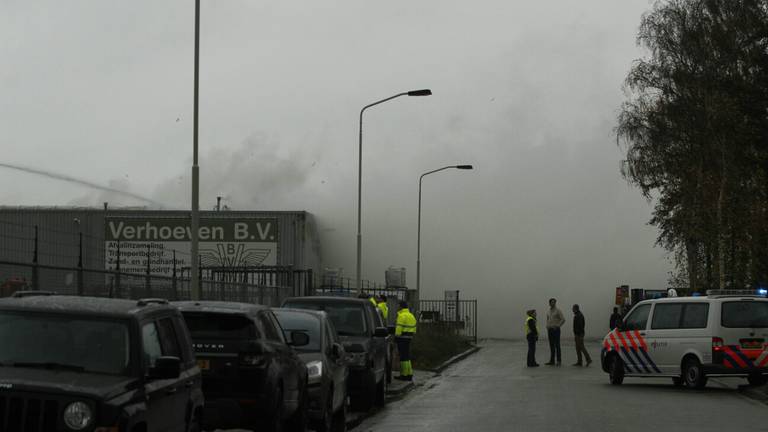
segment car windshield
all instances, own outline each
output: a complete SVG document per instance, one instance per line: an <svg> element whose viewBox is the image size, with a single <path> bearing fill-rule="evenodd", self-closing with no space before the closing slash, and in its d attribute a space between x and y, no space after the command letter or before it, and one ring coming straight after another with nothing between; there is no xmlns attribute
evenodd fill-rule
<svg viewBox="0 0 768 432"><path fill-rule="evenodd" d="M307 313L288 311L282 311L275 309L274 313L286 334L295 331L300 331L306 333L309 337L309 342L306 346L295 347L296 351L307 352L320 352L322 348L321 325L320 319Z"/></svg>
<svg viewBox="0 0 768 432"><path fill-rule="evenodd" d="M736 328L768 328L768 302L762 301L732 301L722 303L722 323L723 327Z"/></svg>
<svg viewBox="0 0 768 432"><path fill-rule="evenodd" d="M255 337L255 327L253 321L244 316L240 315L213 313L184 312L183 315L191 336L194 340L213 339L247 339Z"/></svg>
<svg viewBox="0 0 768 432"><path fill-rule="evenodd" d="M367 335L367 326L363 306L359 304L335 302L291 302L283 306L291 308L325 311L337 330L337 333L342 336L363 336Z"/></svg>
<svg viewBox="0 0 768 432"><path fill-rule="evenodd" d="M4 367L29 367L120 375L128 373L130 365L130 340L127 322L102 319L86 319L79 317L55 316L41 314L0 312L0 357L0 364Z"/></svg>

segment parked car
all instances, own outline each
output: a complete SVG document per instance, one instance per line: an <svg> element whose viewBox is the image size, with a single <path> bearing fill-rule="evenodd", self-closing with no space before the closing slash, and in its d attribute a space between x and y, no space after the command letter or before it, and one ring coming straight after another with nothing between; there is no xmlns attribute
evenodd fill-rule
<svg viewBox="0 0 768 432"><path fill-rule="evenodd" d="M33 294L22 296L0 299L0 338L3 342L0 358L0 419L4 431L45 432L107 431L122 432L178 432L199 431L203 404L200 372L196 365L191 341L179 311L164 300L129 300Z"/></svg>
<svg viewBox="0 0 768 432"><path fill-rule="evenodd" d="M603 370L608 373L612 384L620 385L626 377L670 377L676 385L685 385L691 388L700 388L706 385L708 377L745 377L751 385L762 385L768 381L768 300L762 296L713 291L704 297L675 297L639 302L629 313L616 330L610 332L603 341L603 348L601 357Z"/></svg>
<svg viewBox="0 0 768 432"><path fill-rule="evenodd" d="M307 334L302 332L291 332L288 340L271 310L264 306L243 303L207 301L173 303L181 310L192 338L198 365L202 372L202 388L207 400L203 417L206 428L238 428L299 431L305 430L307 421L307 367L291 346L305 346L309 341Z"/></svg>
<svg viewBox="0 0 768 432"><path fill-rule="evenodd" d="M350 370L348 382L348 389L352 410L366 411L374 405L384 405L387 386L391 379L391 363L393 348L392 338L379 313L369 300L338 297L302 297L286 299L282 307L324 311L334 324L346 353L346 360Z"/></svg>
<svg viewBox="0 0 768 432"><path fill-rule="evenodd" d="M309 344L296 348L300 358L307 364L309 388L309 416L312 427L320 432L337 431L345 431L346 422L347 382L349 373L345 358L345 353L332 322L325 313L298 309L274 309L273 311L285 332L300 331L309 334Z"/></svg>

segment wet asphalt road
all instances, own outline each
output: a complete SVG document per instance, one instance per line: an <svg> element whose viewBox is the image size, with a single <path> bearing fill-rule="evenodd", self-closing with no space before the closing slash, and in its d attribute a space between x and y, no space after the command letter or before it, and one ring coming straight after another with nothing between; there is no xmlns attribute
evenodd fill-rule
<svg viewBox="0 0 768 432"><path fill-rule="evenodd" d="M641 431L646 432L687 431L768 431L768 405L749 399L739 393L735 386L745 383L744 379L732 379L709 383L705 390L693 391L672 386L671 379L627 378L622 386L611 386L599 365L599 344L587 344L594 362L590 368L571 367L576 358L573 346L563 343L564 366L557 368L542 365L548 358L547 342L539 343L537 359L542 366L533 370L525 367L525 342L490 341L482 344L482 350L445 371L408 395L405 399L395 402L357 427L354 431L392 432L451 431L523 431L527 432L586 431Z"/></svg>

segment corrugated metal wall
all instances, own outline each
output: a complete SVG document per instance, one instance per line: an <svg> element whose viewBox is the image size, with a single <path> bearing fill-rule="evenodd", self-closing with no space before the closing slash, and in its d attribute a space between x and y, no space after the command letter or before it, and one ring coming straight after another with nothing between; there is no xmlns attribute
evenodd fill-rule
<svg viewBox="0 0 768 432"><path fill-rule="evenodd" d="M31 263L34 255L35 226L38 226L38 264L71 267L77 266L79 253L79 232L83 233L83 268L105 269L105 248L104 233L106 216L148 218L189 217L189 211L116 209L72 208L7 208L0 208L0 260ZM278 250L277 263L281 266L291 266L295 269L319 271L321 267L320 244L312 215L303 211L270 212L248 211L202 211L201 218L227 219L248 218L275 218L278 222ZM12 269L0 267L0 284L9 277L31 277L25 273L26 269L16 268ZM46 275L41 275L41 282L49 278L52 285L58 285L70 279L65 273L49 270Z"/></svg>

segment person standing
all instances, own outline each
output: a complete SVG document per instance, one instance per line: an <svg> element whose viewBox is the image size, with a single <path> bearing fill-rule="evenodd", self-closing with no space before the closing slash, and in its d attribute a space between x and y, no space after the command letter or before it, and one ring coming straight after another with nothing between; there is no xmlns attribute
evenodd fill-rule
<svg viewBox="0 0 768 432"><path fill-rule="evenodd" d="M413 373L411 361L410 348L411 342L413 337L416 333L417 322L413 314L409 311L407 302L401 301L399 310L397 314L396 329L395 333L397 346L400 359L400 375L397 379L408 381L413 381Z"/></svg>
<svg viewBox="0 0 768 432"><path fill-rule="evenodd" d="M547 323L546 321L550 351L550 360L546 365L554 365L561 366L562 362L560 338L561 334L561 326L565 323L565 319L561 311L556 306L556 299L552 298L549 301L550 308L547 314Z"/></svg>
<svg viewBox="0 0 768 432"><path fill-rule="evenodd" d="M538 340L538 328L536 318L536 310L528 310L524 328L528 344L527 363L527 367L540 367L536 362L535 355L536 348L536 344Z"/></svg>
<svg viewBox="0 0 768 432"><path fill-rule="evenodd" d="M609 325L611 331L617 328L618 325L622 318L618 311L618 307L614 307L613 312L610 317L610 321Z"/></svg>
<svg viewBox="0 0 768 432"><path fill-rule="evenodd" d="M386 325L387 322L388 324L388 313L387 296L383 294L379 296L379 301L377 305L377 307L381 313L383 319Z"/></svg>
<svg viewBox="0 0 768 432"><path fill-rule="evenodd" d="M572 366L582 366L582 353L586 362L586 366L589 366L592 362L591 358L584 345L585 329L585 319L578 304L573 304L572 310L574 314L573 325L573 329L577 354L577 362Z"/></svg>

